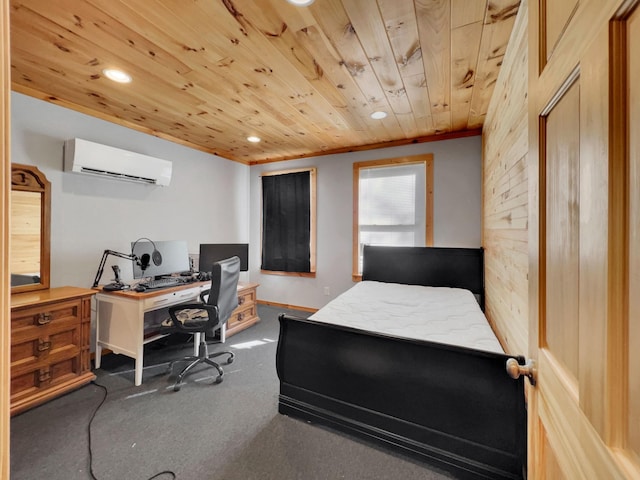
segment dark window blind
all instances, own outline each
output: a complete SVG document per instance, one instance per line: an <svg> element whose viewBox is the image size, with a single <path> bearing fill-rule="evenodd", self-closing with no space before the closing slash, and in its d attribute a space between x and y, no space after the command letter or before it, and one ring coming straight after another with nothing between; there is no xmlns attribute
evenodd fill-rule
<svg viewBox="0 0 640 480"><path fill-rule="evenodd" d="M291 272L311 272L310 262L311 196L310 171L296 172L262 177L263 212L262 239L262 263L261 268L265 270Z"/></svg>

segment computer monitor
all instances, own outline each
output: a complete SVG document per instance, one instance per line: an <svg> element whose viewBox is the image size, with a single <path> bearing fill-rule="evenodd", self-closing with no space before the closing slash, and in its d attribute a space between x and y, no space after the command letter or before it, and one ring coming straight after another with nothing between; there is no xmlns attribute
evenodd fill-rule
<svg viewBox="0 0 640 480"><path fill-rule="evenodd" d="M185 272L190 270L190 264L188 250L188 246L186 241L147 241L140 239L131 243L131 248L132 254L136 255L139 261L133 261L133 277L136 279L147 277L154 277L156 278L177 273Z"/></svg>
<svg viewBox="0 0 640 480"><path fill-rule="evenodd" d="M199 259L199 271L203 272L207 272L211 271L214 262L234 256L238 256L240 259L240 271L248 271L248 244L200 244Z"/></svg>

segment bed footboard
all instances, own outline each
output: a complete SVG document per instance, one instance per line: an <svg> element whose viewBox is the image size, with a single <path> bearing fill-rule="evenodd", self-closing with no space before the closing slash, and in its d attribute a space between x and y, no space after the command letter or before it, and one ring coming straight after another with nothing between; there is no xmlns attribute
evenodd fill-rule
<svg viewBox="0 0 640 480"><path fill-rule="evenodd" d="M454 473L461 478L484 479L523 479L526 462L526 418L523 379L513 380L505 373L505 362L510 356L429 342L395 338L289 316L282 313L276 365L280 383L279 412L339 429L355 436L385 445Z"/></svg>

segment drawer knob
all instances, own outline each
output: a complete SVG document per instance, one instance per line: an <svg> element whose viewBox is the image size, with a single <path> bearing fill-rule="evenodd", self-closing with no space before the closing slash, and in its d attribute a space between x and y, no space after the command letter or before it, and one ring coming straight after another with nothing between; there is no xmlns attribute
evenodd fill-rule
<svg viewBox="0 0 640 480"><path fill-rule="evenodd" d="M39 352L43 352L50 349L51 347L51 342L49 341L44 341L40 340L39 342L38 349Z"/></svg>
<svg viewBox="0 0 640 480"><path fill-rule="evenodd" d="M245 297L238 297L238 304L241 305L246 301Z"/></svg>
<svg viewBox="0 0 640 480"><path fill-rule="evenodd" d="M40 313L38 317L37 321L39 325L45 325L51 322L53 316L49 313Z"/></svg>

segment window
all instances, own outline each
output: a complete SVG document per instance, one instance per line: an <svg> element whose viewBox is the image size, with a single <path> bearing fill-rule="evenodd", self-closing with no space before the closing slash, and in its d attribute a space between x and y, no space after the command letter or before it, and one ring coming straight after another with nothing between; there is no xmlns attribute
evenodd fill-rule
<svg viewBox="0 0 640 480"><path fill-rule="evenodd" d="M362 245L429 246L433 245L433 154L425 154L416 156L354 163L353 168L354 191L353 280L360 280L362 269Z"/></svg>
<svg viewBox="0 0 640 480"><path fill-rule="evenodd" d="M311 168L262 173L262 253L261 270L265 273L271 273L304 276L315 276L316 264L316 221L315 217L316 203L316 168Z"/></svg>

